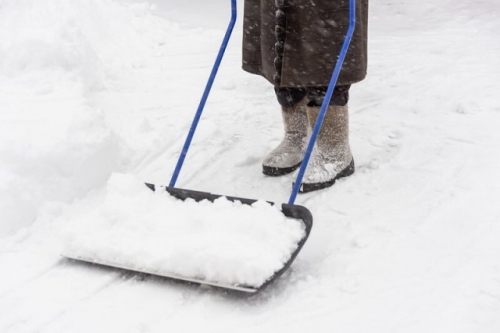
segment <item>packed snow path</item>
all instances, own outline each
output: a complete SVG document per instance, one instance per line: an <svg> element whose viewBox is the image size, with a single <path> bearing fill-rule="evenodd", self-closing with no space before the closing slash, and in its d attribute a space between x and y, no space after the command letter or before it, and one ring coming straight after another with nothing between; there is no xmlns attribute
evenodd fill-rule
<svg viewBox="0 0 500 333"><path fill-rule="evenodd" d="M371 3L369 77L351 89L351 139L358 172L325 191L300 196L297 202L310 208L316 221L309 240L289 272L260 295L246 300L214 290L125 272L72 263L60 258L61 241L68 219L103 187L113 171L129 173L151 183L167 183L227 23L229 6L227 1L183 1L164 0L151 4L117 0L41 1L0 0L0 305L0 332L251 332L500 332L500 207L497 203L500 196L500 101L497 94L500 83L500 5L497 0L424 2L382 0ZM241 26L240 20L178 185L197 190L281 202L287 199L293 177L267 178L260 174L260 159L281 140L280 114L269 84L240 70Z"/></svg>

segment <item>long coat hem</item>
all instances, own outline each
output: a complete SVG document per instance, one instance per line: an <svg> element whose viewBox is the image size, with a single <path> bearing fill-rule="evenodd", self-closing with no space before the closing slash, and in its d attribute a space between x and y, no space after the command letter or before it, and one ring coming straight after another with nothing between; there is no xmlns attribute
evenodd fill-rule
<svg viewBox="0 0 500 333"><path fill-rule="evenodd" d="M253 66L247 66L243 63L242 69L246 72L256 75L260 76L272 84L277 87L283 88L302 87L324 87L329 85L331 78L331 76L329 81L324 81L324 82L312 80L310 81L297 79L299 80L296 82L290 82L283 84L277 85L274 81L274 77L269 76L265 76L262 70ZM342 76L340 74L335 86L351 85L363 81L367 75L366 71L363 76L359 76L354 79L346 80L342 80ZM329 75L333 75L333 71Z"/></svg>
<svg viewBox="0 0 500 333"><path fill-rule="evenodd" d="M349 0L245 0L243 32L243 70L264 77L276 87L311 87L328 86L349 25ZM338 80L337 85L347 85L361 81L366 77L367 71L368 0L356 0L356 25L353 38L349 48Z"/></svg>

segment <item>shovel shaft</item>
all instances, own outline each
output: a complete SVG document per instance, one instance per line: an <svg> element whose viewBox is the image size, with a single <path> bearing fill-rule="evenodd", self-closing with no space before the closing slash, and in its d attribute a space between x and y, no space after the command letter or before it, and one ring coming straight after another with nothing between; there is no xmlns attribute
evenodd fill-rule
<svg viewBox="0 0 500 333"><path fill-rule="evenodd" d="M193 138L195 132L202 114L216 76L221 63L230 38L237 18L237 13L236 0L231 0L231 18L225 35L207 83L196 113L193 120L182 150L168 187L175 187L178 178Z"/></svg>
<svg viewBox="0 0 500 333"><path fill-rule="evenodd" d="M353 36L356 23L356 4L355 0L350 0L349 3L350 8L349 15L349 26L339 55L324 99L309 141L308 145L291 194L288 203L289 205L293 205L301 186L305 171L309 162L317 137L322 125L331 99L343 64L350 44Z"/></svg>

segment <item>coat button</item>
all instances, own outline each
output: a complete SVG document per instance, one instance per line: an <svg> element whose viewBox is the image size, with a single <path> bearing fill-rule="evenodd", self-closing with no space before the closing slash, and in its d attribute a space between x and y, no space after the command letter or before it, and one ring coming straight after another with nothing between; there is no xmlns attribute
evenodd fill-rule
<svg viewBox="0 0 500 333"><path fill-rule="evenodd" d="M285 38L285 29L281 26L277 25L275 28L275 36L277 40L284 40Z"/></svg>
<svg viewBox="0 0 500 333"><path fill-rule="evenodd" d="M285 26L286 23L285 14L282 10L277 10L275 14L275 16L276 24L280 26Z"/></svg>
<svg viewBox="0 0 500 333"><path fill-rule="evenodd" d="M275 75L274 73L273 80L276 85L279 85L281 82L281 75L280 75L276 73Z"/></svg>
<svg viewBox="0 0 500 333"><path fill-rule="evenodd" d="M281 57L276 57L274 60L274 66L277 71L281 71L282 67L283 61Z"/></svg>
<svg viewBox="0 0 500 333"><path fill-rule="evenodd" d="M277 55L282 56L284 51L284 43L281 41L279 41L275 43L275 51Z"/></svg>

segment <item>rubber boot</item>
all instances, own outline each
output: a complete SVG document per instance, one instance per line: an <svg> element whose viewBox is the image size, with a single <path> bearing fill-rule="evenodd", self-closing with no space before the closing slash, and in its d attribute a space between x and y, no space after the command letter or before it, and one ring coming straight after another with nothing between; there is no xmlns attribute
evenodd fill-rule
<svg viewBox="0 0 500 333"><path fill-rule="evenodd" d="M352 175L355 170L353 157L350 149L349 142L348 109L347 105L343 106L330 105L327 110L320 132L318 134L315 147L313 151L301 185L300 192L304 193L326 188L332 186L337 179ZM321 107L312 106L314 107L307 107L307 114L310 126L313 128Z"/></svg>
<svg viewBox="0 0 500 333"><path fill-rule="evenodd" d="M282 141L277 147L266 156L262 164L264 174L270 176L279 176L290 173L299 167L303 158L307 144L308 132L308 121L306 109L307 99L305 98L292 107L282 107L282 115L285 133Z"/></svg>

